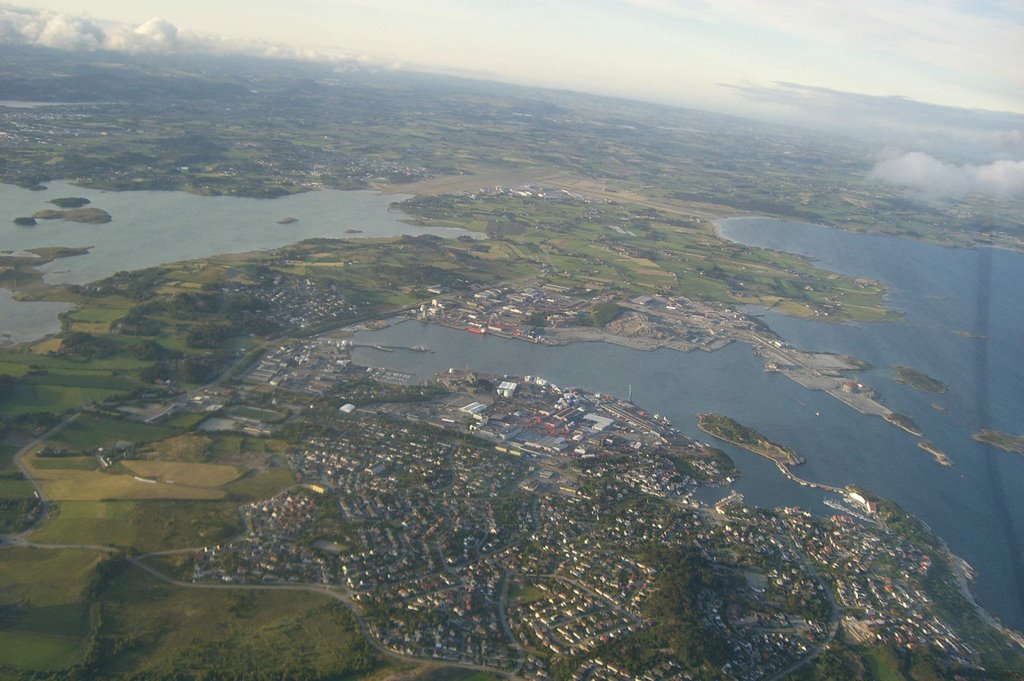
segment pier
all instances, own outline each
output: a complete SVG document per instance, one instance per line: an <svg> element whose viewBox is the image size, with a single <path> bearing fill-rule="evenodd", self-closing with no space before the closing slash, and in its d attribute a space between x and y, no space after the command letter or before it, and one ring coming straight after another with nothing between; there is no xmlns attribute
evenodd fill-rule
<svg viewBox="0 0 1024 681"><path fill-rule="evenodd" d="M416 352L434 352L428 347L423 345L411 346L397 346L377 344L355 343L351 343L350 347L357 348L355 347L369 348L383 352L393 352L397 350L402 350Z"/></svg>
<svg viewBox="0 0 1024 681"><path fill-rule="evenodd" d="M791 480L803 486L815 488L828 492L843 494L845 493L845 489L821 483L814 482L803 479L796 475L783 463L773 459L773 461L782 473Z"/></svg>

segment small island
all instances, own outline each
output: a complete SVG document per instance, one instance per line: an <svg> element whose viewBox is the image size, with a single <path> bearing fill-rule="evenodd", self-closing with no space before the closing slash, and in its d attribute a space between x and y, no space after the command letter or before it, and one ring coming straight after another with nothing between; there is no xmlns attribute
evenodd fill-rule
<svg viewBox="0 0 1024 681"><path fill-rule="evenodd" d="M1007 433L988 429L984 429L973 435L974 440L997 447L1011 453L1024 454L1024 435L1014 435Z"/></svg>
<svg viewBox="0 0 1024 681"><path fill-rule="evenodd" d="M277 224L282 225L286 225L295 223L299 221L298 218L293 217L289 216L290 217L285 217L277 221Z"/></svg>
<svg viewBox="0 0 1024 681"><path fill-rule="evenodd" d="M912 418L908 416L894 412L884 415L885 420L910 433L918 437L924 434L920 428Z"/></svg>
<svg viewBox="0 0 1024 681"><path fill-rule="evenodd" d="M80 208L90 204L91 200L81 197L66 197L64 198L58 198L50 200L49 203L56 205L60 208L67 209Z"/></svg>
<svg viewBox="0 0 1024 681"><path fill-rule="evenodd" d="M952 462L947 455L931 442L926 440L921 440L916 444L919 448L933 456L938 464L948 467L952 467Z"/></svg>
<svg viewBox="0 0 1024 681"><path fill-rule="evenodd" d="M15 225L22 226L34 226L38 224L36 219L32 217L16 217L13 221Z"/></svg>
<svg viewBox="0 0 1024 681"><path fill-rule="evenodd" d="M940 381L931 377L924 373L910 367L898 366L893 366L894 376L894 380L899 383L905 384L920 392L939 394L945 393L949 389L947 385Z"/></svg>
<svg viewBox="0 0 1024 681"><path fill-rule="evenodd" d="M61 210L47 209L38 211L31 216L38 220L51 220L62 219L80 223L101 224L110 222L112 219L111 215L102 209L94 208L70 208L72 209Z"/></svg>
<svg viewBox="0 0 1024 681"><path fill-rule="evenodd" d="M706 413L698 415L698 427L703 431L725 441L763 456L781 464L790 465L796 465L804 463L805 459L796 454L793 450L771 441L755 430L745 426L728 417L718 414Z"/></svg>

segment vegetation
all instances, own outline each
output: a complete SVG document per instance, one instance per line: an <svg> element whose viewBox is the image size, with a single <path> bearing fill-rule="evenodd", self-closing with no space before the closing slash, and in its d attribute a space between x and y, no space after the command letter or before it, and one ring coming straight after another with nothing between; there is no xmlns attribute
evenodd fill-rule
<svg viewBox="0 0 1024 681"><path fill-rule="evenodd" d="M755 430L742 425L730 418L722 415L709 413L698 415L698 425L700 429L722 440L756 453L783 464L792 465L803 463L803 459L792 450L769 440Z"/></svg>
<svg viewBox="0 0 1024 681"><path fill-rule="evenodd" d="M275 590L235 590L185 589L160 583L128 564L114 574L100 596L105 617L98 638L100 652L92 665L94 677L132 677L137 675L192 678L249 679L332 679L365 674L380 665L349 610L340 603L315 592Z"/></svg>
<svg viewBox="0 0 1024 681"><path fill-rule="evenodd" d="M81 197L64 197L50 200L49 202L63 209L80 208L90 204L91 200Z"/></svg>
<svg viewBox="0 0 1024 681"><path fill-rule="evenodd" d="M1024 435L1016 435L988 429L984 429L973 435L974 440L997 447L1011 453L1024 454Z"/></svg>
<svg viewBox="0 0 1024 681"><path fill-rule="evenodd" d="M200 501L123 500L119 501L62 501L33 536L34 541L60 544L75 543L104 544L142 552L179 549L220 543L241 533L243 529L238 512L238 503L234 501Z"/></svg>
<svg viewBox="0 0 1024 681"><path fill-rule="evenodd" d="M90 208L72 208L64 210L45 209L33 213L32 217L37 220L47 220L62 219L74 222L97 224L109 223L112 219L111 215L102 209L92 207Z"/></svg>
<svg viewBox="0 0 1024 681"><path fill-rule="evenodd" d="M917 436L921 436L923 432L914 420L914 419L906 415L893 412L884 416L885 420L910 433Z"/></svg>
<svg viewBox="0 0 1024 681"><path fill-rule="evenodd" d="M900 366L894 366L894 381L906 384L918 391L923 392L940 394L946 392L948 388L944 383L910 367Z"/></svg>
<svg viewBox="0 0 1024 681"><path fill-rule="evenodd" d="M874 159L839 137L679 109L569 93L558 93L399 72L339 73L328 65L270 61L201 61L191 73L158 60L120 55L88 58L72 53L6 50L0 72L0 87L8 96L26 100L89 101L91 106L17 111L20 135L11 135L0 163L0 179L32 188L47 178L75 177L88 186L109 189L179 189L198 193L273 197L322 186L346 189L424 181L454 193L497 184L539 184L671 210L675 216L711 216L750 212L950 243L1015 243L1021 233L1020 208L993 212L977 197L964 197L964 212L936 210L866 176ZM503 237L531 226L515 216L497 216L480 225ZM187 99L187 113L173 104ZM90 134L67 135L70 128ZM621 226L637 234L638 225Z"/></svg>
<svg viewBox="0 0 1024 681"><path fill-rule="evenodd" d="M798 316L825 316L831 319L881 320L897 316L884 308L884 287L877 283L845 277L818 269L800 257L725 242L713 235L704 221L679 217L671 211L603 198L599 200L560 194L527 195L510 192L482 192L470 195L420 196L401 203L401 208L426 224L492 232L495 220L509 220L530 228L502 234L487 244L486 256L477 250L478 244L465 241L466 254L493 262L516 261L542 272L546 281L576 290L618 298L644 293L670 293L737 304L758 304ZM621 310L613 300L598 303L576 322L588 325L611 321ZM530 323L540 327L546 320L534 317ZM609 230L609 223L624 225L617 231Z"/></svg>

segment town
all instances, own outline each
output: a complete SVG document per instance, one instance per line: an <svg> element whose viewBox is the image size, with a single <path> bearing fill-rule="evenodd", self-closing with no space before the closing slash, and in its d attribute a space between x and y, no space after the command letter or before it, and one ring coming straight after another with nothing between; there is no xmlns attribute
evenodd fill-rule
<svg viewBox="0 0 1024 681"><path fill-rule="evenodd" d="M451 368L424 386L378 381L387 375L351 364L349 341L324 337L290 343L267 353L234 385L227 400L294 413L315 412L318 425L330 425L331 436L303 430L287 458L298 485L272 498L245 506L246 533L236 540L204 548L194 556L190 574L194 583L308 584L343 590L360 612L371 640L398 655L491 669L521 678L548 679L559 660L575 660L575 678L689 679L687 661L664 651L639 661L623 659L621 646L632 638L657 636L663 626L653 608L672 570L664 551L690 551L709 576L693 590L693 615L719 653L725 678L752 681L770 676L825 648L841 628L856 639L939 649L956 665L973 668L977 657L936 614L924 586L932 561L907 540L881 528L877 505L856 492L848 495L849 512L822 519L796 509L752 509L736 494L711 507L692 497L698 486L726 486L737 474L726 456L681 434L665 419L626 400L551 383L540 377L495 376Z"/></svg>

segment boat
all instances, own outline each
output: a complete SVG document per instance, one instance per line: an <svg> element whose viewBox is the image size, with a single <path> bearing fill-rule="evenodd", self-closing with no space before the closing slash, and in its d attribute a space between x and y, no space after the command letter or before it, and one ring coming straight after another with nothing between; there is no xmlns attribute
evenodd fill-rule
<svg viewBox="0 0 1024 681"><path fill-rule="evenodd" d="M485 335L487 331L484 327L476 326L468 326L466 330L471 333L474 333L480 335Z"/></svg>

